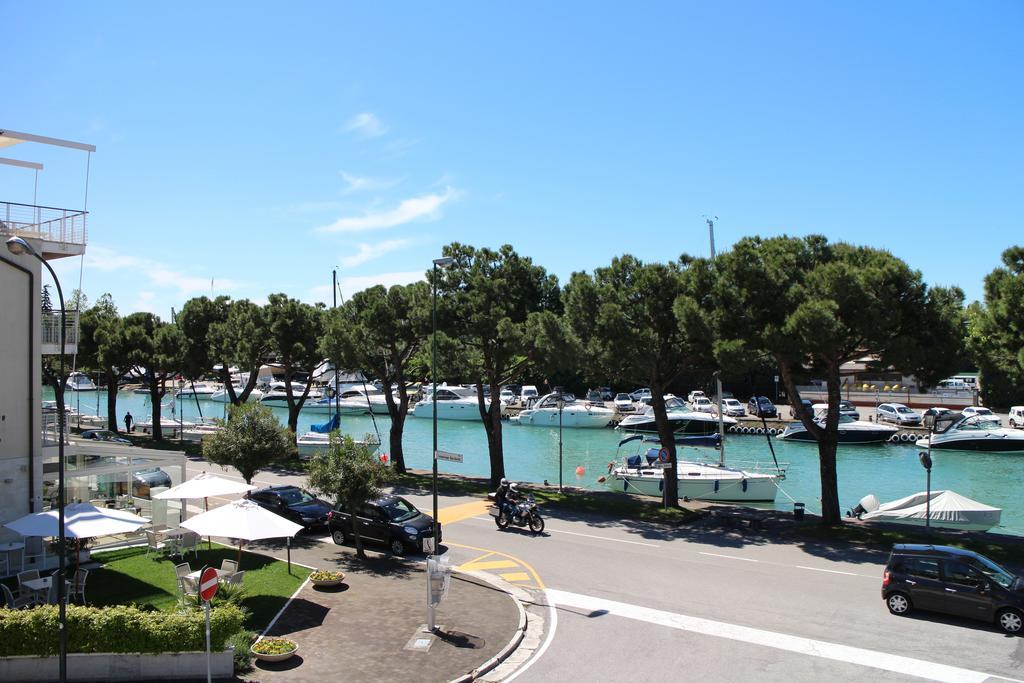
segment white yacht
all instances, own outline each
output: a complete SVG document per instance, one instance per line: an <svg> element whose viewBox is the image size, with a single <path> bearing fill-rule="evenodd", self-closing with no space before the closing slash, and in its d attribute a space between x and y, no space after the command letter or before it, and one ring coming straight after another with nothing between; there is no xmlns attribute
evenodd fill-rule
<svg viewBox="0 0 1024 683"><path fill-rule="evenodd" d="M191 383L187 382L175 393L175 396L180 396L188 398L196 397L203 399L210 400L214 394L222 390L220 385L214 383L200 382Z"/></svg>
<svg viewBox="0 0 1024 683"><path fill-rule="evenodd" d="M230 403L230 397L227 388L221 388L210 395L209 400L222 403ZM254 387L249 395L248 400L256 401L260 401L265 393L259 389ZM232 387L236 397L240 395L244 389L243 385L233 384Z"/></svg>
<svg viewBox="0 0 1024 683"><path fill-rule="evenodd" d="M677 458L678 495L693 500L733 502L774 502L778 488L777 484L786 477L781 467L768 471L759 471L759 466L748 469L739 469L709 462L687 461ZM652 446L646 453L632 455L623 463L617 465L613 462L607 479L609 488L629 493L659 497L663 496L665 463L660 460L660 449ZM620 446L632 441L644 439L641 435L633 435L621 441ZM648 437L652 443L657 441L657 437Z"/></svg>
<svg viewBox="0 0 1024 683"><path fill-rule="evenodd" d="M97 386L86 373L78 372L71 372L67 379L65 386L68 390L80 392L86 392L97 391Z"/></svg>
<svg viewBox="0 0 1024 683"><path fill-rule="evenodd" d="M474 389L456 386L438 385L437 392L437 419L466 420L481 420L478 398ZM424 399L418 402L412 412L413 416L419 418L432 418L434 401L432 395L427 395ZM484 405L485 411L489 405L489 398L484 398Z"/></svg>
<svg viewBox="0 0 1024 683"><path fill-rule="evenodd" d="M260 402L266 404L274 406L287 406L287 398L286 383L281 381L270 382L269 391L265 391L260 399ZM306 389L306 385L299 382L291 382L291 387L293 398L298 399ZM306 401L315 401L322 398L322 393L317 387L311 387Z"/></svg>
<svg viewBox="0 0 1024 683"><path fill-rule="evenodd" d="M518 416L511 419L522 425L549 427L584 428L602 428L607 426L615 415L615 411L599 406L594 406L578 401L570 394L564 394L563 408L558 408L558 394L552 393L544 396L530 408L522 411Z"/></svg>
<svg viewBox="0 0 1024 683"><path fill-rule="evenodd" d="M709 436L719 432L719 418L713 414L689 410L686 403L674 396L666 396L665 400L668 419L674 433L678 436L693 436L698 437ZM649 406L642 412L626 416L618 425L617 429L624 431L650 433L657 433L653 408ZM725 430L737 424L735 418L723 416L721 422Z"/></svg>
<svg viewBox="0 0 1024 683"><path fill-rule="evenodd" d="M885 424L856 420L847 415L840 415L838 427L838 443L846 445L884 443L900 430L897 427ZM780 440L793 441L816 442L814 435L809 432L800 421L790 423L778 437ZM828 411L819 411L815 417L815 422L823 428Z"/></svg>
<svg viewBox="0 0 1024 683"><path fill-rule="evenodd" d="M995 452L1024 452L1024 431L1001 427L983 416L957 416L951 421L939 420L936 429L931 436L919 440L915 443L920 449L953 450Z"/></svg>

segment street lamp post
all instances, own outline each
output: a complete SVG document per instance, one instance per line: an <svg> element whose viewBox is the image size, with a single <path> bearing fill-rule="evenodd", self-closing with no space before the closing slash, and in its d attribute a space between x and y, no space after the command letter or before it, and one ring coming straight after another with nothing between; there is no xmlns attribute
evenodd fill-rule
<svg viewBox="0 0 1024 683"><path fill-rule="evenodd" d="M38 254L28 241L20 237L10 237L5 244L11 253L17 255L27 254L33 256L45 266L53 279L57 289L61 310L60 335L59 376L55 391L58 413L58 553L57 594L59 610L59 679L63 682L67 680L67 640L65 595L66 551L65 516L64 504L65 494L65 466L64 435L66 415L64 402L65 378L64 354L66 343L66 316L64 299L60 282L50 264Z"/></svg>
<svg viewBox="0 0 1024 683"><path fill-rule="evenodd" d="M557 403L559 419L559 493L563 488L563 440L562 436L563 420L564 396L561 387L557 391Z"/></svg>
<svg viewBox="0 0 1024 683"><path fill-rule="evenodd" d="M437 326L437 284L439 268L448 268L455 260L450 257L433 259L432 297L432 361L431 368L432 390L432 429L433 437L432 470L433 533L434 554L438 554L439 544L438 499L437 487L438 467L437 454L438 450L437 401L437 346L436 340Z"/></svg>
<svg viewBox="0 0 1024 683"><path fill-rule="evenodd" d="M920 460L927 473L926 482L926 530L930 531L930 478L932 466L931 451L931 446L936 417L933 413L924 415L924 423L928 431L928 448L926 453L919 454Z"/></svg>

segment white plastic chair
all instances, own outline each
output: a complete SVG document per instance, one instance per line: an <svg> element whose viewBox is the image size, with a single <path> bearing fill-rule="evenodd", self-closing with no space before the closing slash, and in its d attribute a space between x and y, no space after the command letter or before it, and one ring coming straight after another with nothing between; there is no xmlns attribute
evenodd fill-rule
<svg viewBox="0 0 1024 683"><path fill-rule="evenodd" d="M35 602L34 597L30 595L16 597L5 584L0 584L5 605L11 609L19 609L33 605Z"/></svg>
<svg viewBox="0 0 1024 683"><path fill-rule="evenodd" d="M38 536L29 536L25 538L25 546L23 550L22 561L22 569L25 565L30 559L40 558L41 561L39 566L45 566L45 546L43 542L43 538Z"/></svg>

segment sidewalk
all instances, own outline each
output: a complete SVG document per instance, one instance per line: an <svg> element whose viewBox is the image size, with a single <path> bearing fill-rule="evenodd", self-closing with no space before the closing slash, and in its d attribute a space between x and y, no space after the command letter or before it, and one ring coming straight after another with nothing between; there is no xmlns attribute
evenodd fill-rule
<svg viewBox="0 0 1024 683"><path fill-rule="evenodd" d="M371 681L390 680L449 681L460 677L482 665L504 649L517 633L521 613L513 598L501 590L475 578L453 573L448 596L437 609L437 624L443 629L425 652L406 649L411 640L431 637L417 630L427 621L426 594L426 569L422 561L397 559L370 546L365 563L356 558L354 548L307 540L292 550L293 561L325 569L338 569L346 573L345 584L337 588L317 589L307 583L286 609L268 635L286 637L299 643L298 654L285 662L275 664L254 661L254 670L240 677L248 681ZM272 554L280 556L283 552L267 547Z"/></svg>

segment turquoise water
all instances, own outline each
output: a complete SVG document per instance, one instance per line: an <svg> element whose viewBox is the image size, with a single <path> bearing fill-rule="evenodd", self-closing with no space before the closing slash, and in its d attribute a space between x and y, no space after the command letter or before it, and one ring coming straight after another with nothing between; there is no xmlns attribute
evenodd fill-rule
<svg viewBox="0 0 1024 683"><path fill-rule="evenodd" d="M1020 482L1024 481L1024 454L989 454L945 451L933 453L932 489L951 489L983 503L1003 508L1001 531L1024 535L1024 511L1021 507ZM838 460L840 503L844 511L855 506L861 497L871 492L884 502L925 490L925 471L920 465L916 446L901 444L839 447ZM558 430L505 423L503 433L507 477L519 482L559 482ZM616 445L623 435L612 429L563 429L563 480L565 484L600 489L597 477L606 474L608 462L616 457ZM772 441L779 461L789 465L776 506L781 509L792 509L791 498L805 503L811 512L820 509L817 449L815 445ZM464 454L464 463L439 462L440 471L474 476L490 476L485 433L481 423L439 420L439 449ZM409 416L406 422L404 443L407 465L426 470L431 466L431 420ZM765 436L726 435L727 463L736 465L772 464ZM118 418L129 408L137 420L149 417L149 397L122 391L118 398ZM106 401L103 392L68 395L68 402L84 413L105 415ZM358 437L375 431L370 416L342 416L342 431ZM327 421L327 414L300 413L299 432L307 431L310 423ZM199 401L204 417L222 417L224 404ZM680 450L681 458L717 457L717 451L689 448ZM192 420L199 417L195 400L182 401L183 419ZM386 445L389 418L376 415L377 426ZM287 419L286 409L273 408L283 424ZM636 443L623 447L635 453ZM581 477L575 473L580 465L585 469Z"/></svg>

